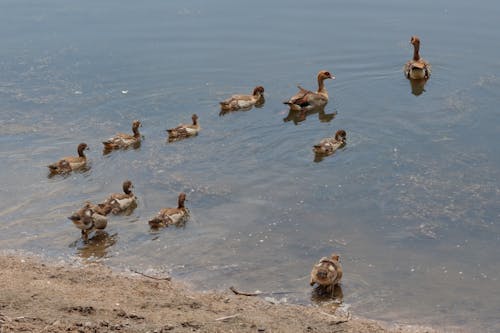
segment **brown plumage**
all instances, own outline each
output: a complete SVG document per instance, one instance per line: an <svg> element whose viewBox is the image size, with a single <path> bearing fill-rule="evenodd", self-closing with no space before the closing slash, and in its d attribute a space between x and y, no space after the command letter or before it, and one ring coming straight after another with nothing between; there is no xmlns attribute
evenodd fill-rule
<svg viewBox="0 0 500 333"><path fill-rule="evenodd" d="M247 110L251 109L255 105L262 105L264 102L264 87L260 86L254 88L252 95L234 95L227 99L221 102L220 103L221 110L221 114L224 114L230 111L243 110Z"/></svg>
<svg viewBox="0 0 500 333"><path fill-rule="evenodd" d="M413 58L406 63L404 67L404 72L406 77L410 79L429 79L431 72L431 67L429 63L420 57L419 51L420 47L420 39L416 36L411 36L410 43L414 46L414 51Z"/></svg>
<svg viewBox="0 0 500 333"><path fill-rule="evenodd" d="M333 292L334 286L339 283L341 279L343 274L342 267L340 263L340 259L338 254L333 253L330 258L325 257L321 258L319 262L313 266L311 273L310 284L312 286L316 283L322 288L324 288L328 292Z"/></svg>
<svg viewBox="0 0 500 333"><path fill-rule="evenodd" d="M178 197L178 204L177 208L164 208L159 211L156 217L155 217L149 221L150 228L168 227L170 225L180 226L184 225L187 220L189 216L189 212L187 208L185 208L184 204L186 200L186 193L180 193Z"/></svg>
<svg viewBox="0 0 500 333"><path fill-rule="evenodd" d="M313 150L316 154L320 154L329 155L334 153L338 149L342 147L346 144L346 135L347 137L346 131L341 129L336 132L334 137L325 138L321 140L318 144L314 145Z"/></svg>
<svg viewBox="0 0 500 333"><path fill-rule="evenodd" d="M136 208L137 204L137 197L133 194L131 190L133 187L132 183L129 179L123 182L122 187L124 193L114 193L109 196L101 205L107 209L108 209L114 214L118 214L122 213L129 214Z"/></svg>
<svg viewBox="0 0 500 333"><path fill-rule="evenodd" d="M83 168L86 166L87 160L86 155L85 157L84 151L89 149L86 143L80 143L77 148L78 156L73 156L65 157L59 160L59 161L48 166L52 174L59 174L71 172L71 171Z"/></svg>
<svg viewBox="0 0 500 333"><path fill-rule="evenodd" d="M192 124L181 124L174 128L168 129L167 128L168 137L169 141L172 141L192 136L197 135L201 128L198 122L198 117L195 113L192 116Z"/></svg>
<svg viewBox="0 0 500 333"><path fill-rule="evenodd" d="M116 149L121 149L139 145L141 141L141 135L138 128L142 126L140 120L134 120L132 123L132 130L133 134L118 133L113 137L107 140L102 142L104 146L104 151L110 151Z"/></svg>
<svg viewBox="0 0 500 333"><path fill-rule="evenodd" d="M99 213L100 211L102 214L101 207L93 205L89 202L86 202L83 208L82 208L69 217L68 217L73 223L77 228L81 230L82 238L87 243L89 234L93 231L98 230L104 230L107 225L107 221L106 216Z"/></svg>
<svg viewBox="0 0 500 333"><path fill-rule="evenodd" d="M329 96L324 84L324 80L329 79L336 79L330 72L322 70L318 73L317 78L318 84L318 88L317 92L310 91L298 86L299 92L293 96L287 101L283 103L287 105L293 110L302 110L306 111L322 106L326 105L328 102Z"/></svg>

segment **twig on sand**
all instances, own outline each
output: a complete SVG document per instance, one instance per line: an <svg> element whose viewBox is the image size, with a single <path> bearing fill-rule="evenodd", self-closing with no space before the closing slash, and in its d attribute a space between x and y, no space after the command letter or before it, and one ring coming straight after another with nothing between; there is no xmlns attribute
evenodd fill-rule
<svg viewBox="0 0 500 333"><path fill-rule="evenodd" d="M344 323L350 321L351 317L351 313L349 312L347 312L345 319L339 319L339 317L322 311L320 311L318 312L329 317L336 320L333 322L332 323L336 325L339 324Z"/></svg>
<svg viewBox="0 0 500 333"><path fill-rule="evenodd" d="M233 293L237 295L248 296L270 295L274 295L287 294L293 293L293 291L271 292L257 292L253 293L240 291L238 290L233 286L229 287L229 288Z"/></svg>
<svg viewBox="0 0 500 333"><path fill-rule="evenodd" d="M223 321L234 318L239 316L239 314L235 314L235 315L226 316L215 319L215 321Z"/></svg>
<svg viewBox="0 0 500 333"><path fill-rule="evenodd" d="M261 292L253 293L243 292L239 291L234 287L232 286L228 288L233 292L233 293L237 295L248 296L257 296L262 294Z"/></svg>
<svg viewBox="0 0 500 333"><path fill-rule="evenodd" d="M169 281L171 280L171 277L166 277L162 278L151 276L135 270L130 270L135 273L143 276L149 278L156 280L160 280Z"/></svg>

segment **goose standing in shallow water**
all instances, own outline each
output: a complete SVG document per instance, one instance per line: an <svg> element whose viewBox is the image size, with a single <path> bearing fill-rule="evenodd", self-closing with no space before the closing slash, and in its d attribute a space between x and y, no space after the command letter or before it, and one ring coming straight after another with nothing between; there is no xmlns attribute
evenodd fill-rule
<svg viewBox="0 0 500 333"><path fill-rule="evenodd" d="M68 217L73 223L77 228L81 230L82 237L85 242L88 242L88 237L91 232L95 230L104 230L107 225L107 220L105 216L100 214L94 210L94 207L91 203L87 202L83 208L79 210L69 217Z"/></svg>
<svg viewBox="0 0 500 333"><path fill-rule="evenodd" d="M115 193L110 195L100 206L104 207L109 206L112 213L116 215L117 214L125 213L127 215L131 213L137 206L137 197L133 194L131 190L133 187L131 180L127 180L122 183L123 193Z"/></svg>
<svg viewBox="0 0 500 333"><path fill-rule="evenodd" d="M187 208L185 208L184 204L186 200L186 193L180 193L178 199L178 208L164 208L159 211L156 217L155 217L149 221L150 228L168 227L169 225L173 225L180 226L184 225L189 216L189 212Z"/></svg>
<svg viewBox="0 0 500 333"><path fill-rule="evenodd" d="M312 286L316 283L319 287L323 288L328 292L334 293L333 292L335 285L339 284L343 274L342 266L340 263L340 259L339 255L333 253L330 258L325 257L321 258L317 264L313 266L311 273L310 284Z"/></svg>
<svg viewBox="0 0 500 333"><path fill-rule="evenodd" d="M420 57L419 53L420 45L420 39L416 36L412 36L410 42L414 48L413 58L406 63L404 67L404 71L405 75L408 79L429 79L431 72L431 67L429 63Z"/></svg>
<svg viewBox="0 0 500 333"><path fill-rule="evenodd" d="M86 143L80 143L77 148L78 156L65 157L59 160L59 161L47 166L50 170L51 174L58 174L67 173L79 169L86 167L87 159L84 153L84 150L89 150L89 149Z"/></svg>
<svg viewBox="0 0 500 333"><path fill-rule="evenodd" d="M284 103L289 106L291 110L298 110L307 111L321 106L325 106L328 102L329 97L326 88L324 84L324 80L329 79L336 79L330 72L321 70L317 76L318 88L317 92L315 92L304 89L300 86L298 86L299 92Z"/></svg>
<svg viewBox="0 0 500 333"><path fill-rule="evenodd" d="M224 101L220 102L221 110L221 115L222 115L230 111L234 111L243 109L244 110L249 110L252 106L257 105L261 105L265 102L264 97L264 89L261 85L254 88L252 95L234 95Z"/></svg>
<svg viewBox="0 0 500 333"><path fill-rule="evenodd" d="M336 132L334 137L325 138L321 140L318 144L314 145L313 149L316 154L322 154L329 155L334 153L338 149L342 147L346 144L346 135L347 137L346 131L341 129Z"/></svg>
<svg viewBox="0 0 500 333"><path fill-rule="evenodd" d="M113 137L103 142L105 153L115 149L121 149L139 145L141 141L141 136L139 132L139 127L143 126L139 120L134 120L132 123L132 129L133 133L132 135L123 133L118 133Z"/></svg>
<svg viewBox="0 0 500 333"><path fill-rule="evenodd" d="M172 141L192 136L197 135L201 128L198 122L198 117L195 113L192 116L192 124L181 124L174 128L168 129L167 128L169 142L170 141Z"/></svg>

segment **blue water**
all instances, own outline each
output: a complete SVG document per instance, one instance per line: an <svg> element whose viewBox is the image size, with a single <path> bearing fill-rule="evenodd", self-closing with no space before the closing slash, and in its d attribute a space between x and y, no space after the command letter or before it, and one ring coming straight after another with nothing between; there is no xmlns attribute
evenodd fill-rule
<svg viewBox="0 0 500 333"><path fill-rule="evenodd" d="M127 1L87 2L2 0L0 4L0 249L31 251L57 260L102 261L112 267L167 272L202 289L225 289L232 284L246 290L285 290L289 302L312 303L308 275L314 261L336 250L344 265L343 300L358 315L390 321L494 332L500 330L500 290L498 257L500 241L500 162L498 105L500 88L499 3L487 0L479 4L463 1L312 1L286 1L239 3L228 1L151 1L143 3ZM124 179L132 179L140 204L131 216L110 217L107 238L84 245L67 217L86 200L101 201L111 192L119 192ZM331 98L323 114L310 114L305 120L291 117L282 101L295 94L297 84L314 90L319 69L331 70L337 80L325 82ZM402 73L402 65L411 58L410 36L416 34L422 39L421 55L433 64L433 74L418 97ZM191 218L186 227L151 232L146 222L162 207L175 206L180 191L187 191ZM89 144L90 171L48 179L46 165L74 152L80 141ZM236 93L249 93L257 84L265 87L266 104L261 108L219 116L218 102ZM141 119L144 141L139 149L102 155L102 141L117 132L128 132L133 119ZM341 127L349 133L347 147L316 163L311 146ZM189 121L192 113L198 113L202 130L197 137L168 144L164 129Z"/></svg>

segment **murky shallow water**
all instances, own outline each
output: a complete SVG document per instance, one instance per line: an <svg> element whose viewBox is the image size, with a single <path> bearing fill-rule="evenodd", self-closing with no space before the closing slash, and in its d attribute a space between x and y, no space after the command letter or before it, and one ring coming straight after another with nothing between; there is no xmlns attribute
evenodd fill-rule
<svg viewBox="0 0 500 333"><path fill-rule="evenodd" d="M500 5L490 0L477 7L463 1L404 3L356 1L348 4L334 1L235 4L228 1L151 2L147 4L115 2L82 4L52 1L41 3L0 2L0 145L0 248L27 250L55 258L101 260L114 267L166 272L204 288L224 289L233 284L247 290L285 290L290 302L310 303L308 273L315 260L334 251L341 253L345 272L343 295L356 313L373 318L496 331L500 329L500 292L498 254L500 239L500 170L498 105L500 50L493 40L498 40ZM107 238L87 246L78 241L79 233L66 218L86 200L99 201L120 189L123 179L132 179L140 204L131 216L110 218ZM330 69L338 78L326 83L332 97L323 114L311 114L303 121L288 114L281 102L296 92L296 83L313 89L318 69ZM412 53L407 41L413 33L422 36L422 55L433 63L433 75L420 96L414 96L400 69ZM146 222L161 207L175 205L178 192L187 191L192 216L185 228L150 231ZM66 177L47 178L46 165L73 152L81 140L90 145L91 170ZM145 139L140 149L101 155L101 141L119 131L129 131L131 120L140 118ZM250 92L256 84L266 87L266 103L262 108L219 116L218 102L234 93ZM316 164L310 147L340 127L349 132L346 148ZM197 138L167 144L164 129L189 120L191 113L198 113L203 130Z"/></svg>

